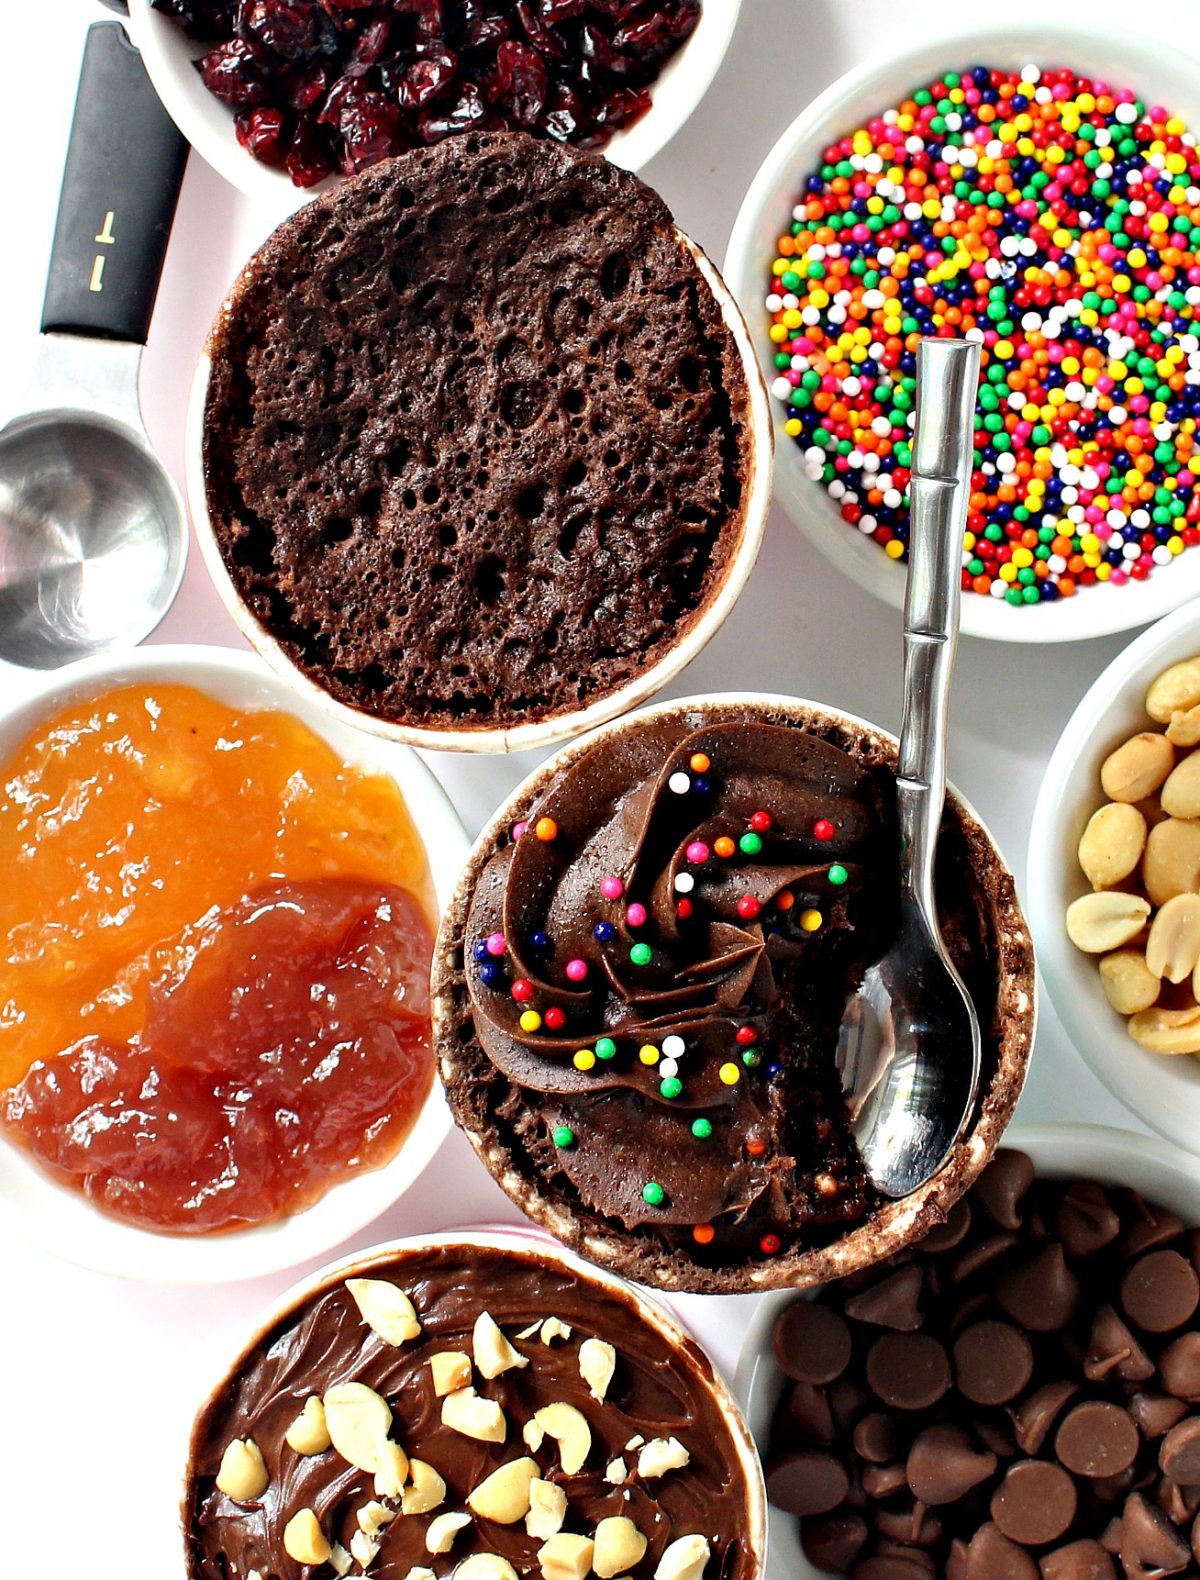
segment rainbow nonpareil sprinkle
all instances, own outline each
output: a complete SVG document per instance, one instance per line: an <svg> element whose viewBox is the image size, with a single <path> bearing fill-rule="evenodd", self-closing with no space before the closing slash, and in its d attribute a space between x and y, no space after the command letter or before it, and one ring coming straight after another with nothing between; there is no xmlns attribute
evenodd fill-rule
<svg viewBox="0 0 1200 1580"><path fill-rule="evenodd" d="M1020 606L1051 602L1096 582L1140 581L1200 539L1200 452L1195 444L1200 398L1200 155L1183 122L1130 92L1062 70L999 71L982 65L943 76L832 145L806 183L778 249L767 299L777 374L772 391L787 407L786 431L803 451L807 476L824 485L845 519L898 561L907 558L909 472L917 342L925 334L972 338L983 345L973 484L963 558L963 588Z"/></svg>

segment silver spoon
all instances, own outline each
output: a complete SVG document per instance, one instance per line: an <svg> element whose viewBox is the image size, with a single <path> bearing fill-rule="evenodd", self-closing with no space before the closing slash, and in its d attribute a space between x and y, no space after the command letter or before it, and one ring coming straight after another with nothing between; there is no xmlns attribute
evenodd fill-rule
<svg viewBox="0 0 1200 1580"><path fill-rule="evenodd" d="M186 145L157 100L138 54L117 21L95 23L88 32L61 194L32 386L25 410L0 430L0 661L43 670L147 636L170 606L183 573L187 544L186 518L178 491L147 439L138 399L139 366L186 159Z"/></svg>
<svg viewBox="0 0 1200 1580"><path fill-rule="evenodd" d="M979 346L966 340L924 339L918 348L916 421L910 489L911 516L904 644L904 705L896 792L900 848L900 927L886 954L869 968L846 1007L840 1029L837 1058L852 1130L870 1180L885 1197L900 1198L918 1188L941 1168L972 1115L980 1080L981 1044L976 1011L940 935L934 889L934 863L945 792L948 700L959 625L961 558L973 456L973 421L980 360Z"/></svg>

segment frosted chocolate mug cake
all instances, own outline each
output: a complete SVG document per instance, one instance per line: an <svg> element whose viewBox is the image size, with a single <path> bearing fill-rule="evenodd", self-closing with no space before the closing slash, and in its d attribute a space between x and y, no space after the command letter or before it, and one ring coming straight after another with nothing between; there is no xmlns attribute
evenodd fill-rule
<svg viewBox="0 0 1200 1580"><path fill-rule="evenodd" d="M755 455L750 371L730 321L741 318L653 190L601 158L512 134L478 134L400 156L319 197L280 227L242 273L211 336L203 453L205 500L217 548L245 609L300 670L340 702L384 723L467 731L498 730L571 714L637 681L678 647L752 560L766 505L761 442Z"/></svg>

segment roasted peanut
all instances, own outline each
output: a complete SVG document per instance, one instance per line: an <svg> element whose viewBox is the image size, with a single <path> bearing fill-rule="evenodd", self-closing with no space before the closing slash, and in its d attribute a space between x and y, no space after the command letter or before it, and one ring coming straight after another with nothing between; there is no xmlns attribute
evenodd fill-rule
<svg viewBox="0 0 1200 1580"><path fill-rule="evenodd" d="M591 1431L587 1420L579 1410L567 1403L553 1403L538 1410L530 1420L526 1422L523 1434L527 1446L536 1453L547 1435L558 1442L562 1469L569 1476L579 1471L586 1459L591 1447Z"/></svg>
<svg viewBox="0 0 1200 1580"><path fill-rule="evenodd" d="M1147 731L1131 737L1106 758L1101 768L1100 777L1103 790L1112 801L1132 803L1142 800L1159 788L1174 767L1174 748L1163 734Z"/></svg>
<svg viewBox="0 0 1200 1580"><path fill-rule="evenodd" d="M234 1439L226 1446L215 1480L219 1490L236 1502L249 1502L259 1499L269 1486L269 1475L260 1449L252 1438Z"/></svg>
<svg viewBox="0 0 1200 1580"><path fill-rule="evenodd" d="M1151 1052L1171 1055L1200 1053L1200 1005L1180 1010L1170 1010L1156 1006L1134 1015L1127 1024L1130 1034L1139 1045Z"/></svg>
<svg viewBox="0 0 1200 1580"><path fill-rule="evenodd" d="M1147 836L1147 821L1137 807L1125 802L1111 802L1094 813L1087 825L1078 845L1079 865L1096 891L1112 888L1135 870L1144 850Z"/></svg>
<svg viewBox="0 0 1200 1580"><path fill-rule="evenodd" d="M440 1398L471 1384L472 1370L470 1358L463 1352L438 1352L430 1358L430 1366L433 1380L435 1396Z"/></svg>
<svg viewBox="0 0 1200 1580"><path fill-rule="evenodd" d="M1200 895L1188 894L1173 897L1158 910L1150 925L1145 955L1147 968L1156 976L1177 983L1190 976L1200 960Z"/></svg>
<svg viewBox="0 0 1200 1580"><path fill-rule="evenodd" d="M405 1450L397 1443L389 1439L384 1439L379 1446L375 1465L374 1490L378 1497L396 1498L400 1496L409 1472L409 1461Z"/></svg>
<svg viewBox="0 0 1200 1580"><path fill-rule="evenodd" d="M1090 953L1105 953L1117 949L1138 935L1149 917L1151 908L1148 902L1138 896L1125 894L1118 891L1101 891L1083 896L1071 904L1066 913L1066 929L1071 941L1080 949Z"/></svg>
<svg viewBox="0 0 1200 1580"><path fill-rule="evenodd" d="M506 1421L501 1407L496 1401L478 1396L473 1386L451 1393L443 1400L441 1416L443 1424L463 1435L479 1441L504 1442L506 1434Z"/></svg>
<svg viewBox="0 0 1200 1580"><path fill-rule="evenodd" d="M316 1455L330 1448L331 1441L326 1423L324 1408L320 1397L313 1395L308 1398L300 1414L294 1419L285 1436L285 1441L296 1452L303 1455Z"/></svg>
<svg viewBox="0 0 1200 1580"><path fill-rule="evenodd" d="M511 1564L501 1556L490 1552L484 1552L468 1556L454 1571L454 1580L519 1580L517 1573ZM414 1580L414 1575L410 1574L405 1580ZM430 1575L428 1580L435 1580L434 1576ZM426 1571L421 1571L422 1580Z"/></svg>
<svg viewBox="0 0 1200 1580"><path fill-rule="evenodd" d="M409 1296L389 1281L368 1279L352 1279L346 1281L346 1288L356 1303L365 1323L388 1344L398 1346L420 1336L421 1326Z"/></svg>
<svg viewBox="0 0 1200 1580"><path fill-rule="evenodd" d="M1200 706L1194 706L1186 710L1177 710L1173 712L1165 733L1168 740L1178 748L1188 749L1200 744Z"/></svg>
<svg viewBox="0 0 1200 1580"><path fill-rule="evenodd" d="M403 1490L401 1502L401 1512L406 1515L426 1513L439 1506L444 1501L446 1494L446 1484L440 1474L426 1462L414 1458L410 1462L412 1485Z"/></svg>
<svg viewBox="0 0 1200 1580"><path fill-rule="evenodd" d="M1145 955L1138 951L1124 950L1105 956L1099 963L1100 977L1107 999L1114 1010L1123 1015L1131 1015L1148 1008L1155 1003L1161 990L1161 980L1147 967Z"/></svg>
<svg viewBox="0 0 1200 1580"><path fill-rule="evenodd" d="M519 1354L510 1343L489 1313L485 1311L479 1315L474 1325L473 1336L473 1349L475 1365L485 1379L491 1380L512 1368L525 1368L528 1364L528 1358Z"/></svg>
<svg viewBox="0 0 1200 1580"><path fill-rule="evenodd" d="M639 1564L648 1546L647 1538L642 1534L632 1520L624 1516L603 1518L597 1525L594 1540L593 1571L602 1580L614 1580Z"/></svg>
<svg viewBox="0 0 1200 1580"><path fill-rule="evenodd" d="M669 1471L686 1467L690 1460L689 1451L674 1437L667 1439L653 1439L640 1450L637 1467L638 1473L643 1479L661 1476Z"/></svg>
<svg viewBox="0 0 1200 1580"><path fill-rule="evenodd" d="M342 1458L360 1470L373 1473L378 1467L382 1445L387 1440L392 1422L392 1413L386 1399L359 1381L333 1385L324 1395L323 1402L326 1425L333 1447Z"/></svg>
<svg viewBox="0 0 1200 1580"><path fill-rule="evenodd" d="M1159 795L1160 804L1165 812L1172 817L1183 818L1200 818L1200 753L1191 753L1178 762L1162 786Z"/></svg>
<svg viewBox="0 0 1200 1580"><path fill-rule="evenodd" d="M1146 712L1157 722L1166 724L1176 711L1188 710L1200 703L1200 657L1177 662L1158 675L1148 689L1145 701Z"/></svg>
<svg viewBox="0 0 1200 1580"><path fill-rule="evenodd" d="M530 1507L525 1520L525 1528L530 1537L543 1541L560 1532L567 1513L567 1500L565 1491L562 1487L536 1477L530 1484Z"/></svg>
<svg viewBox="0 0 1200 1580"><path fill-rule="evenodd" d="M588 1385L592 1397L602 1403L615 1371L616 1351L611 1344L590 1336L581 1344L579 1352L579 1367L581 1376Z"/></svg>
<svg viewBox="0 0 1200 1580"><path fill-rule="evenodd" d="M464 1512L448 1512L434 1517L427 1529L425 1539L426 1550L432 1554L439 1555L449 1552L459 1531L471 1523L471 1516Z"/></svg>
<svg viewBox="0 0 1200 1580"><path fill-rule="evenodd" d="M332 1549L322 1530L316 1515L311 1508L302 1508L286 1524L283 1535L283 1546L288 1555L298 1563L314 1565L328 1562Z"/></svg>
<svg viewBox="0 0 1200 1580"><path fill-rule="evenodd" d="M654 1580L701 1580L710 1556L709 1543L704 1536L696 1534L678 1538L666 1548L655 1570Z"/></svg>
<svg viewBox="0 0 1200 1580"><path fill-rule="evenodd" d="M1150 829L1142 861L1142 877L1148 898L1156 907L1178 894L1200 892L1200 822L1168 818Z"/></svg>
<svg viewBox="0 0 1200 1580"><path fill-rule="evenodd" d="M475 1488L467 1499L468 1506L476 1516L503 1524L514 1524L525 1518L531 1507L531 1484L538 1475L538 1464L531 1458L525 1457L502 1465Z"/></svg>
<svg viewBox="0 0 1200 1580"><path fill-rule="evenodd" d="M537 1556L544 1580L584 1580L592 1566L594 1547L592 1539L574 1534L560 1532L552 1537L539 1548Z"/></svg>

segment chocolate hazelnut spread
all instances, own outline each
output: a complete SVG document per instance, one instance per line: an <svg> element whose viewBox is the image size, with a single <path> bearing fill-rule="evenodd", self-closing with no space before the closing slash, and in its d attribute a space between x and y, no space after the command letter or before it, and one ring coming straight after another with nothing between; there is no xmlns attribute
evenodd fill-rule
<svg viewBox="0 0 1200 1580"><path fill-rule="evenodd" d="M742 1434L705 1357L689 1340L676 1344L642 1315L632 1297L528 1252L451 1244L382 1258L365 1270L370 1279L397 1285L410 1300L421 1331L396 1345L366 1324L351 1287L339 1278L304 1300L247 1349L197 1420L183 1506L190 1580L243 1580L254 1570L273 1580L292 1580L308 1571L284 1549L284 1532L298 1515L310 1510L336 1561L362 1534L359 1512L376 1503L388 1517L375 1533L380 1548L369 1565L373 1580L401 1580L416 1566L444 1576L472 1554L494 1552L523 1576L540 1574L537 1553L546 1537L530 1535L521 1516L509 1524L476 1515L455 1535L449 1555L431 1555L425 1542L433 1520L447 1512L470 1512L467 1499L498 1466L533 1455L538 1474L567 1495L562 1531L591 1539L603 1519L627 1518L647 1541L643 1558L626 1571L635 1580L651 1576L670 1544L689 1536L702 1536L711 1549L704 1580L753 1580L760 1574ZM422 1462L445 1481L444 1496L424 1512L400 1513L402 1494L382 1495L371 1474L348 1463L336 1446L300 1453L287 1440L307 1401L350 1381L379 1394L392 1412L391 1440L404 1448L411 1463ZM504 1441L479 1441L446 1424L430 1360L451 1351L464 1358L471 1386L503 1412ZM567 1444L529 1432L535 1414L550 1405L567 1405L584 1417L591 1434L581 1469L566 1474ZM267 1485L239 1501L216 1486L228 1445L249 1439L261 1454ZM479 1369L475 1323L487 1312L519 1359L490 1381ZM615 1348L613 1376L599 1399L580 1370L583 1345L596 1337ZM672 1467L656 1473L651 1445L673 1442Z"/></svg>

